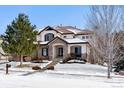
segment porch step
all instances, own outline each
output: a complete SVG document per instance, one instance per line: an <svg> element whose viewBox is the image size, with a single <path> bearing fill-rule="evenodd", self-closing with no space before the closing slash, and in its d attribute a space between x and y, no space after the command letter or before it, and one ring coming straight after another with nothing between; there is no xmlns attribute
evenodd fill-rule
<svg viewBox="0 0 124 93"><path fill-rule="evenodd" d="M54 66L59 63L60 63L60 58L55 58L52 62L48 64L44 67L41 69L45 70L50 67L53 66Z"/></svg>
<svg viewBox="0 0 124 93"><path fill-rule="evenodd" d="M25 76L33 74L38 72L42 72L46 70L48 70L46 69L52 66L54 66L60 62L60 59L59 58L55 58L54 60L41 69L41 70L30 72L23 74L23 76Z"/></svg>

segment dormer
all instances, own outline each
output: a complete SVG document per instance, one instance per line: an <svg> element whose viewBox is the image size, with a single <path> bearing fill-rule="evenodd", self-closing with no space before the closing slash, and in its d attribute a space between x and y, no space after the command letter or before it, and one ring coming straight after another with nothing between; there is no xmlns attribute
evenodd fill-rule
<svg viewBox="0 0 124 93"><path fill-rule="evenodd" d="M44 41L50 41L54 38L54 34L52 33L46 33L44 36Z"/></svg>
<svg viewBox="0 0 124 93"><path fill-rule="evenodd" d="M46 27L39 32L38 36L40 39L40 41L49 41L53 39L54 37L59 36L59 32L53 28L49 26Z"/></svg>

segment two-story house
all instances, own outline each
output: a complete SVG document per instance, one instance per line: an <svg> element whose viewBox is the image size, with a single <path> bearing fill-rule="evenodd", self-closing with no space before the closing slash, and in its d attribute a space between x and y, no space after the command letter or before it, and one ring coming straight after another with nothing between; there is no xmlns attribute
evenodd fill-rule
<svg viewBox="0 0 124 93"><path fill-rule="evenodd" d="M88 40L92 38L92 31L86 30L82 30L75 27L69 26L64 26L52 27L48 26L46 27L39 32L37 36L37 42L36 44L38 45L38 49L34 57L37 57L39 59L45 59L52 60L56 58L61 58L63 59L69 56L74 55L77 57L79 57L83 59L86 59L87 61L87 57L89 52L89 45Z"/></svg>

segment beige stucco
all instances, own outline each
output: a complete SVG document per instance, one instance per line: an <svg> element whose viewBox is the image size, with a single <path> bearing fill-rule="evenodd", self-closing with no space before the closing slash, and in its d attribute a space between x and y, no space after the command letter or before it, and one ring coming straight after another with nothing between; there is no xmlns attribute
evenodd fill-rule
<svg viewBox="0 0 124 93"><path fill-rule="evenodd" d="M74 38L72 37L76 35L73 34L63 34L62 37L63 39L65 35L66 37L67 38Z"/></svg>
<svg viewBox="0 0 124 93"><path fill-rule="evenodd" d="M74 48L72 47L80 46L81 48L81 56L82 58L86 58L87 48L86 44L68 44L62 40L57 38L51 42L47 45L44 45L43 47L43 45L39 48L38 52L38 56L40 59L44 59L46 57L43 56L42 55L42 48L47 47L48 47L48 55L50 56L47 57L50 61L51 60L57 57L57 49L58 47L62 47L63 49L63 60L65 58L72 53L74 53Z"/></svg>
<svg viewBox="0 0 124 93"><path fill-rule="evenodd" d="M86 44L68 44L68 54L72 51L70 50L72 46L81 46L81 53L86 53Z"/></svg>
<svg viewBox="0 0 124 93"><path fill-rule="evenodd" d="M56 53L58 47L62 47L63 49L63 58L67 57L70 53L74 52L74 48L72 47L80 46L81 48L81 56L82 58L86 58L87 56L90 52L88 45L86 43L82 44L80 43L76 44L72 44L68 43L61 39L65 39L64 36L66 36L66 38L74 38L75 35L76 38L80 38L80 39L88 41L88 39L84 38L86 39L82 39L82 36L86 36L85 37L88 35L80 35L70 34L66 34L58 33L57 31L53 30L45 30L41 32L37 37L37 41L42 41L42 42L46 41L44 39L45 34L50 33L54 34L54 37L59 37L61 38L57 38L51 41L47 44L45 45L41 45L38 50L38 51L39 52L34 54L36 55L38 54L38 58L44 59L45 58L49 59L50 60L54 59L55 57L56 59L56 55L57 51ZM42 48L43 48L46 47L48 48L48 55L50 56L46 57L42 56Z"/></svg>
<svg viewBox="0 0 124 93"><path fill-rule="evenodd" d="M45 34L50 33L54 34L54 37L59 36L57 37L61 37L61 34L56 32L57 31L51 30L46 30L48 31L43 31L37 36L39 41L45 41L44 38Z"/></svg>
<svg viewBox="0 0 124 93"><path fill-rule="evenodd" d="M66 42L65 42L62 40L57 38L49 44L49 55L50 59L54 59L56 56L56 47L58 46L62 46L63 48L63 52L64 56L62 57L66 57L67 55L67 51L68 51Z"/></svg>

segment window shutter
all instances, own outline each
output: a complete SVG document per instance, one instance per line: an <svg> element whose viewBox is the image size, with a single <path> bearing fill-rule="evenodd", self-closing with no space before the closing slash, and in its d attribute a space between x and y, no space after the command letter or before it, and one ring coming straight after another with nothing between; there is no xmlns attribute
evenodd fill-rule
<svg viewBox="0 0 124 93"><path fill-rule="evenodd" d="M48 57L48 48L46 48L46 54Z"/></svg>
<svg viewBox="0 0 124 93"><path fill-rule="evenodd" d="M43 53L43 47L42 50L42 56L44 56Z"/></svg>

